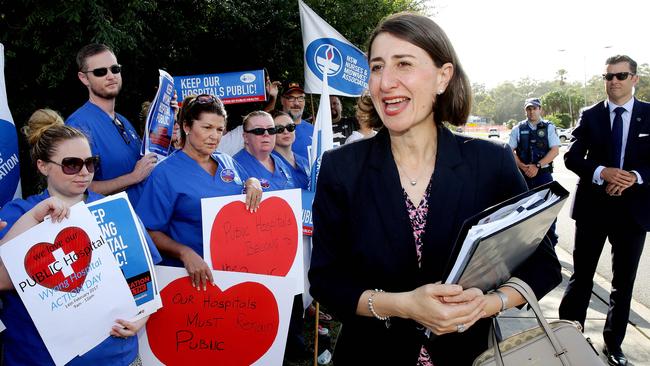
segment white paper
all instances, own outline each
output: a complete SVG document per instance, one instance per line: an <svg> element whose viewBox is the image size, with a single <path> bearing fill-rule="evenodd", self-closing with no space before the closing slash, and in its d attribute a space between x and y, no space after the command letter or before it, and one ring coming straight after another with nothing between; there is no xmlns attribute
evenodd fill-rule
<svg viewBox="0 0 650 366"><path fill-rule="evenodd" d="M221 214L228 217L228 212L223 211L225 207L233 202L243 203L246 195L239 195L201 199L202 215L204 259L210 267L216 270L224 270L274 275L275 267L282 268L286 267L284 260L280 263L269 262L268 257L288 242L297 243L290 267L285 277L291 282L296 294L302 293L304 289L304 282L305 266L303 252L302 217L301 190L297 189L264 192L262 201L257 214L244 213L239 222L232 220L219 227L216 223L217 216ZM232 242L238 242L245 254L241 264L225 268L214 263L211 245L211 236L218 230L232 234ZM275 217L258 215L271 200L282 199L292 212L282 215ZM263 273L250 269L256 263L265 263L274 268ZM295 232L278 234L285 227L290 224L296 226ZM245 240L253 236L255 240ZM224 223L222 219L219 223ZM243 240L246 244L241 244Z"/></svg>
<svg viewBox="0 0 650 366"><path fill-rule="evenodd" d="M136 311L136 306L128 286L110 249L106 243L94 218L83 202L71 207L69 218L57 223L46 220L3 245L1 255L13 283L34 322L37 329L55 363L61 365L93 348L107 338L116 318L126 319ZM76 242L83 243L84 247L72 245ZM84 231L88 237L89 241L82 237Z"/></svg>

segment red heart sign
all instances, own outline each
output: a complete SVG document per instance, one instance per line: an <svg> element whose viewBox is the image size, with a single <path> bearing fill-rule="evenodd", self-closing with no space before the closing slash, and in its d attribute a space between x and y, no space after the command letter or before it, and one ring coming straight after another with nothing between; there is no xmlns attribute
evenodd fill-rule
<svg viewBox="0 0 650 366"><path fill-rule="evenodd" d="M25 256L24 263L25 269L31 279L42 286L60 291L71 292L82 286L87 275L87 269L92 258L92 243L84 230L78 227L67 227L58 233L53 243L39 243L30 248ZM68 286L63 286L66 280Z"/></svg>
<svg viewBox="0 0 650 366"><path fill-rule="evenodd" d="M221 209L215 218L211 229L210 244L211 257L213 269L219 270L285 276L289 272L296 256L298 240L298 228L294 214L290 206L284 199L277 197L271 197L264 200L255 213L248 212L245 208L245 204L240 201L229 203Z"/></svg>
<svg viewBox="0 0 650 366"><path fill-rule="evenodd" d="M163 307L151 316L146 324L148 343L154 355L165 365L250 365L264 355L274 342L279 327L279 312L277 303L271 291L260 283L246 282L234 286L223 292L217 286L208 286L207 292L195 290L187 276L173 281L161 291Z"/></svg>

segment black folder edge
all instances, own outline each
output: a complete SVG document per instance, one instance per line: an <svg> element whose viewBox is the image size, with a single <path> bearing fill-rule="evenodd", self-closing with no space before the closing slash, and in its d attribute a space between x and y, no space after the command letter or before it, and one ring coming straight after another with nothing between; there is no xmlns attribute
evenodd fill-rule
<svg viewBox="0 0 650 366"><path fill-rule="evenodd" d="M462 226L451 253L450 258L445 269L442 279L446 281L455 264L456 260L463 245L466 236L471 227L475 225L482 219L490 215L503 207L517 203L524 198L546 189L560 197L557 201L549 206L544 210L539 211L532 215L526 218L526 221L559 204L561 204L569 197L569 192L556 181L552 181L528 191L522 193L498 204L488 208L481 212L465 220ZM457 283L461 278L466 268L479 245L474 244L466 257L466 259L458 273L457 278L451 283ZM512 224L486 236L484 239L494 236L522 222L521 221Z"/></svg>

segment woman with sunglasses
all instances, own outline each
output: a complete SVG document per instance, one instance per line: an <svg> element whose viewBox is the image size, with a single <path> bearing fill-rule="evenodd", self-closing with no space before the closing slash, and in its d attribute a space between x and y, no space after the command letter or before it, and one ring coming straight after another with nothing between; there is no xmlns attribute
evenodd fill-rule
<svg viewBox="0 0 650 366"><path fill-rule="evenodd" d="M4 206L0 213L0 217L9 224L0 232L0 243L4 243L44 220L44 216L51 215L53 220L60 221L67 217L69 207L81 201L91 202L104 197L88 190L98 164L98 158L92 156L88 140L82 132L64 124L59 114L49 109L42 109L37 111L29 118L27 136L31 147L31 154L38 170L46 179L47 188L40 194L29 197L25 200L17 199ZM0 264L0 294L3 306L0 317L7 328L3 333L4 345L4 365L50 365L54 364L35 326L17 293L14 289L5 267ZM73 359L68 365L129 365L136 359L138 352L137 332L146 322L146 318L133 322L116 319L116 324L110 331L110 337L88 352ZM160 257L153 243L149 243L153 261L159 263Z"/></svg>
<svg viewBox="0 0 650 366"><path fill-rule="evenodd" d="M327 151L323 156L313 208L314 226L312 261L309 273L311 294L343 322L334 354L335 365L378 364L403 365L469 365L487 346L490 317L504 309L523 304L524 300L518 292L506 287L486 295L479 289L441 283L462 223L468 218L487 208L527 190L509 146L453 134L442 122L458 125L465 123L471 108L471 88L458 57L443 30L428 17L410 13L401 13L384 18L371 35L367 52L370 69L368 84L370 117L381 120L384 126L375 137ZM545 238L536 250L513 274L530 285L539 299L561 282L560 265L549 240ZM436 336L425 337L426 327Z"/></svg>
<svg viewBox="0 0 650 366"><path fill-rule="evenodd" d="M262 111L253 111L244 117L243 122L243 127L244 149L239 152L233 157L243 168L249 175L257 177L260 181L262 188L266 191L281 190L286 189L297 188L290 168L277 156L272 154L276 143L276 135L277 131L273 119L269 113Z"/></svg>
<svg viewBox="0 0 650 366"><path fill-rule="evenodd" d="M184 104L180 114L182 149L177 151L159 164L145 183L141 198L136 209L163 257L163 265L185 267L189 274L193 286L207 290L207 284L213 283L212 271L203 259L203 248L201 202L202 198L225 196L246 193L246 209L256 210L261 200L262 189L258 180L250 177L230 156L215 151L225 130L227 114L223 104L217 97L203 94Z"/></svg>
<svg viewBox="0 0 650 366"><path fill-rule="evenodd" d="M293 177L297 188L307 189L309 181L309 163L306 158L292 152L292 146L295 141L295 135L296 125L288 114L285 112L275 110L272 115L276 129L276 140L273 155L281 159L283 163L290 167L293 173Z"/></svg>

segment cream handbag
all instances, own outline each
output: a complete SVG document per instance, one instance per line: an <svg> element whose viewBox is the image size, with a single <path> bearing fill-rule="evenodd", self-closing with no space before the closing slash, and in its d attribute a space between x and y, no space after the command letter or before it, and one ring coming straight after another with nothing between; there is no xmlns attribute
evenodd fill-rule
<svg viewBox="0 0 650 366"><path fill-rule="evenodd" d="M565 366L606 365L592 345L590 340L585 338L581 331L581 327L578 322L563 320L558 320L548 323L542 313L533 291L526 283L517 278L513 278L503 285L513 288L521 293L537 317L539 326L514 335L498 343L494 327L495 318L493 321L493 325L490 331L489 348L474 360L473 366Z"/></svg>

